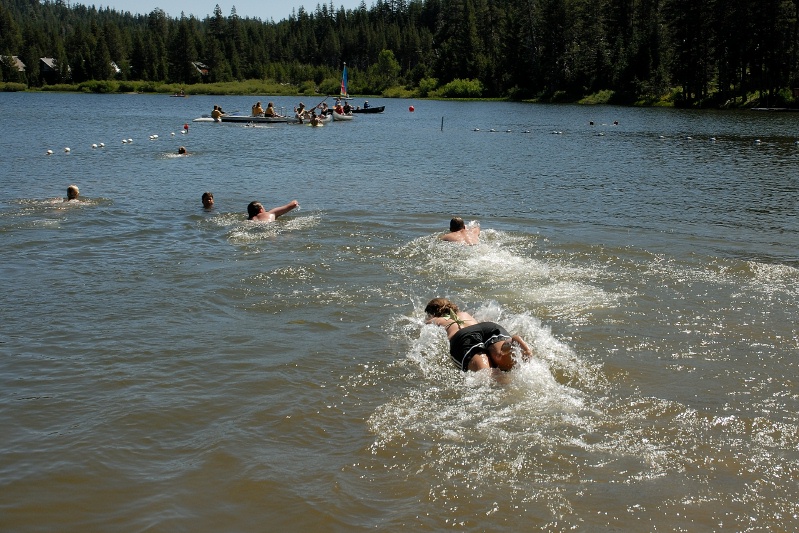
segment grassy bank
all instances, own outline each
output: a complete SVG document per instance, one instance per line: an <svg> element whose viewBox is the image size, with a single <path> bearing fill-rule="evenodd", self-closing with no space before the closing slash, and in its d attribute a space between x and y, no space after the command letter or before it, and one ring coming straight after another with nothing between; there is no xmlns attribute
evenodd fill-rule
<svg viewBox="0 0 799 533"><path fill-rule="evenodd" d="M310 97L323 95L312 82L304 82L300 86L267 80L253 80L187 85L156 82L107 80L103 81L89 81L78 84L60 84L48 85L38 88L29 88L25 84L13 82L0 82L0 92L71 92L105 94L124 93L176 94L182 90L186 95L201 95L306 96ZM758 107L799 107L799 102L787 89L765 100L762 95L750 94L743 98L721 101L717 95L708 97L704 102L696 102L687 106L681 101L680 88L672 88L667 94L656 96L641 96L621 95L609 90L577 97L560 92L523 100L532 103L573 103L585 105L613 105L655 107L698 107L722 109L734 109ZM456 80L440 87L435 79L424 79L419 87L392 86L379 95L359 95L359 97L410 98L452 100L516 100L512 97L500 98L481 98L483 88L474 80Z"/></svg>

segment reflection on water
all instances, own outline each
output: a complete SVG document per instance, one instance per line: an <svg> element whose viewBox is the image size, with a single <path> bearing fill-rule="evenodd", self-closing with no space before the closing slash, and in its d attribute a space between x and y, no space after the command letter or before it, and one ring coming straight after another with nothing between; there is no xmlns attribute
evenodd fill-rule
<svg viewBox="0 0 799 533"><path fill-rule="evenodd" d="M1 138L0 271L4 284L0 337L5 438L0 449L4 530L260 530L346 531L374 529L563 530L790 530L797 520L792 484L799 472L795 354L799 351L796 191L795 114L698 113L673 110L461 102L416 102L414 114L401 102L386 101L387 112L319 129L192 123L188 134L169 135L216 104L249 110L250 97L172 99L140 95L1 94L12 135ZM528 340L536 356L508 373L463 373L451 366L444 332L424 323L423 305L434 296L447 296L480 319L496 321ZM481 243L470 248L439 240L453 214L481 223ZM246 221L246 204L281 205L296 197L303 207L266 225ZM60 196L71 182L81 186L81 203L65 203ZM216 206L204 211L199 197L212 190Z"/></svg>

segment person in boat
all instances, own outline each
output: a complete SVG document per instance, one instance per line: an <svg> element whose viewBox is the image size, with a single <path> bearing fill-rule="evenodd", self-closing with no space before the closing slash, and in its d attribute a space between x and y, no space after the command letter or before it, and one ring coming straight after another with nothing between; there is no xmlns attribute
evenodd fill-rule
<svg viewBox="0 0 799 533"><path fill-rule="evenodd" d="M343 112L348 115L351 114L352 110L352 106L348 103L350 102L345 102L343 108Z"/></svg>
<svg viewBox="0 0 799 533"><path fill-rule="evenodd" d="M441 236L442 241L455 242L471 245L478 244L479 240L480 229L479 224L475 224L469 227L465 225L464 220L460 217L453 217L450 222L450 232Z"/></svg>
<svg viewBox="0 0 799 533"><path fill-rule="evenodd" d="M334 111L339 114L344 114L344 109L341 104L340 101L337 101L335 107L334 106Z"/></svg>
<svg viewBox="0 0 799 533"><path fill-rule="evenodd" d="M214 108L212 112L211 117L213 120L218 122L221 121L222 112L218 105L214 105Z"/></svg>
<svg viewBox="0 0 799 533"><path fill-rule="evenodd" d="M79 196L79 189L76 185L72 184L68 186L67 191L67 196L65 200L63 201L70 201L74 200L77 201Z"/></svg>
<svg viewBox="0 0 799 533"><path fill-rule="evenodd" d="M272 222L278 217L300 206L296 199L283 206L273 208L267 211L260 202L253 201L247 206L248 216L248 220L266 222Z"/></svg>
<svg viewBox="0 0 799 533"><path fill-rule="evenodd" d="M276 115L273 102L269 102L265 111L264 110L264 115L267 117L275 117Z"/></svg>
<svg viewBox="0 0 799 533"><path fill-rule="evenodd" d="M212 192L204 192L201 198L202 204L205 209L211 209L214 205L214 196Z"/></svg>
<svg viewBox="0 0 799 533"><path fill-rule="evenodd" d="M368 101L365 101L363 107L363 109L369 109L370 105Z"/></svg>
<svg viewBox="0 0 799 533"><path fill-rule="evenodd" d="M319 107L321 116L325 116L329 113L329 108L326 102L322 102L318 107Z"/></svg>
<svg viewBox="0 0 799 533"><path fill-rule="evenodd" d="M261 101L259 101L253 106L252 107L252 116L257 117L263 116L264 114L264 110L261 105Z"/></svg>
<svg viewBox="0 0 799 533"><path fill-rule="evenodd" d="M178 154L181 155L187 155L187 152L184 146L180 146L178 150Z"/></svg>
<svg viewBox="0 0 799 533"><path fill-rule="evenodd" d="M525 341L518 335L510 335L501 325L491 322L479 322L470 314L460 310L454 303L445 298L434 298L426 306L426 323L434 324L444 328L450 344L450 356L454 363L463 371L477 371L489 368L497 368L506 372L514 366L513 349L514 344L519 347L525 359L532 355L532 351Z"/></svg>

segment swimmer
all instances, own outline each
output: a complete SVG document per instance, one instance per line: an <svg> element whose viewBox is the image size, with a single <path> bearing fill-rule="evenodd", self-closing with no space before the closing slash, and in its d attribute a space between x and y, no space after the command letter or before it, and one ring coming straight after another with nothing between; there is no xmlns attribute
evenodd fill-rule
<svg viewBox="0 0 799 533"><path fill-rule="evenodd" d="M64 200L67 201L78 200L79 194L79 189L76 185L72 184L74 185L69 185L67 189L67 198Z"/></svg>
<svg viewBox="0 0 799 533"><path fill-rule="evenodd" d="M187 152L184 146L180 146L178 150L178 154L181 155L187 155Z"/></svg>
<svg viewBox="0 0 799 533"><path fill-rule="evenodd" d="M293 201L283 206L273 208L268 211L265 209L261 203L253 201L247 206L248 216L248 220L254 221L271 222L275 220L278 217L294 209L299 207L299 203L295 199Z"/></svg>
<svg viewBox="0 0 799 533"><path fill-rule="evenodd" d="M498 368L504 371L510 370L514 365L512 346L517 343L526 359L533 354L531 349L519 335L511 335L501 326L492 322L479 322L468 313L459 310L455 304L446 298L435 298L428 303L425 309L427 314L426 323L430 323L443 327L447 334L450 344L450 357L461 370L477 371L489 368Z"/></svg>
<svg viewBox="0 0 799 533"><path fill-rule="evenodd" d="M478 224L468 228L461 217L453 217L450 222L450 232L445 234L441 238L442 240L450 242L457 242L472 245L478 244L479 240L480 228Z"/></svg>
<svg viewBox="0 0 799 533"><path fill-rule="evenodd" d="M209 192L204 192L201 198L202 204L205 209L209 209L213 207L214 205L214 197L213 193Z"/></svg>

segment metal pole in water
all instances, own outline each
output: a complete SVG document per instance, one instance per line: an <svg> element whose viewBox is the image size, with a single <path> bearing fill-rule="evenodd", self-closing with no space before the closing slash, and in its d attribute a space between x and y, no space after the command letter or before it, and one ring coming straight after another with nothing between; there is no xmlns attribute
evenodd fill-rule
<svg viewBox="0 0 799 533"><path fill-rule="evenodd" d="M443 132L444 121L444 117L442 115L441 124L441 131Z"/></svg>

